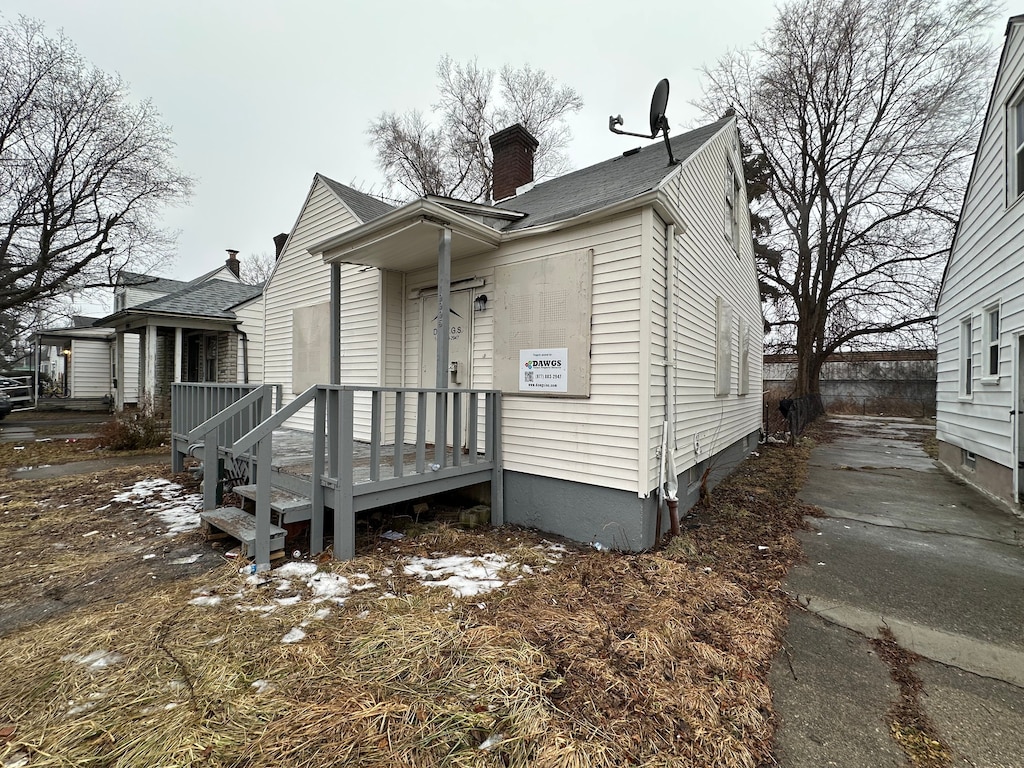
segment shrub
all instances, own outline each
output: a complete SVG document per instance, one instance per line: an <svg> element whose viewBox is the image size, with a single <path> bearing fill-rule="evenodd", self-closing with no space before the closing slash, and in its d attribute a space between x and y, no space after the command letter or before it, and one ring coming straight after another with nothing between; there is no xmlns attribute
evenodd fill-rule
<svg viewBox="0 0 1024 768"><path fill-rule="evenodd" d="M168 430L166 422L143 412L122 412L106 423L100 431L103 445L109 449L123 451L149 449L159 447L168 440Z"/></svg>

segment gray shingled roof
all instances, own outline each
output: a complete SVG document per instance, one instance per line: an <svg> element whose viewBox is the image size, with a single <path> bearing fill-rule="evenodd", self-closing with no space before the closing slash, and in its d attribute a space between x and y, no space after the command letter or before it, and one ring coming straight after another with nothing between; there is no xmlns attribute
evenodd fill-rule
<svg viewBox="0 0 1024 768"><path fill-rule="evenodd" d="M130 312L152 312L234 320L236 315L230 309L240 303L258 296L262 293L262 286L243 285L221 280L210 280L198 285L190 285L183 289L169 295L151 300L130 308Z"/></svg>
<svg viewBox="0 0 1024 768"><path fill-rule="evenodd" d="M180 290L185 287L188 283L184 281L144 274L125 271L120 272L120 284L158 292L169 293Z"/></svg>
<svg viewBox="0 0 1024 768"><path fill-rule="evenodd" d="M395 207L379 199L356 190L320 174L320 177L328 187L334 191L360 220L365 223L384 215L394 209Z"/></svg>
<svg viewBox="0 0 1024 768"><path fill-rule="evenodd" d="M525 229L567 219L635 197L655 188L675 168L668 165L668 157L663 141L658 140L628 156L620 156L539 184L519 196L497 203L496 207L523 212L528 216L510 224L505 231ZM685 160L719 131L731 118L724 118L714 123L670 138L674 155L677 160Z"/></svg>

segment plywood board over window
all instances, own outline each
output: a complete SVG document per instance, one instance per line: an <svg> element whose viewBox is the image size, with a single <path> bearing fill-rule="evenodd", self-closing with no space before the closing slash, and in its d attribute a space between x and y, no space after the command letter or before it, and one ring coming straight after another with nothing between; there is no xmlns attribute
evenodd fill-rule
<svg viewBox="0 0 1024 768"><path fill-rule="evenodd" d="M312 306L295 308L292 312L292 394L299 394L315 384L325 384L329 382L330 353L329 342L330 314L330 302L326 302Z"/></svg>
<svg viewBox="0 0 1024 768"><path fill-rule="evenodd" d="M590 357L593 271L593 249L571 251L497 268L494 275L494 385L509 394L573 397L588 397L590 393Z"/></svg>
<svg viewBox="0 0 1024 768"><path fill-rule="evenodd" d="M733 308L721 297L716 298L716 396L726 396L730 394L732 375L732 346Z"/></svg>
<svg viewBox="0 0 1024 768"><path fill-rule="evenodd" d="M738 387L737 394L742 396L749 394L750 388L750 334L748 325L745 319L740 319L739 326L739 344L740 346L739 355Z"/></svg>

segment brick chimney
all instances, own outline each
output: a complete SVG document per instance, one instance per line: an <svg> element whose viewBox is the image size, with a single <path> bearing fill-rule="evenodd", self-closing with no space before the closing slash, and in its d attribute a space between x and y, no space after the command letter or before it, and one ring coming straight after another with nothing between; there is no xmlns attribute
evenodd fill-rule
<svg viewBox="0 0 1024 768"><path fill-rule="evenodd" d="M226 265L236 277L240 277L240 264L237 258L238 250L227 249L228 257L226 260Z"/></svg>
<svg viewBox="0 0 1024 768"><path fill-rule="evenodd" d="M275 261L281 258L288 235L285 233L281 233L273 237L273 241L275 246Z"/></svg>
<svg viewBox="0 0 1024 768"><path fill-rule="evenodd" d="M539 143L521 124L517 123L490 136L489 140L493 155L493 172L492 195L495 202L515 195L518 188L534 181L534 155Z"/></svg>

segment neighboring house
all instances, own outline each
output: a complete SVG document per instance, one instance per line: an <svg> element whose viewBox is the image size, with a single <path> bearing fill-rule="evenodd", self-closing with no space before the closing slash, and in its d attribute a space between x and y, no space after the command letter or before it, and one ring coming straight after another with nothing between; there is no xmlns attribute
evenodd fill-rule
<svg viewBox="0 0 1024 768"><path fill-rule="evenodd" d="M229 250L226 264L188 283L127 272L120 274L115 290L114 312L95 324L114 332L115 400L118 409L127 403L132 374L138 370L138 387L142 401L151 401L158 412L167 411L172 381L230 383L262 381L262 346L263 324L262 287L246 285L240 282L237 252Z"/></svg>
<svg viewBox="0 0 1024 768"><path fill-rule="evenodd" d="M1024 14L1009 18L1004 44L960 218L938 298L937 429L940 461L962 477L1008 504L1020 505L1024 491L1024 360Z"/></svg>
<svg viewBox="0 0 1024 768"><path fill-rule="evenodd" d="M114 333L111 329L94 327L95 318L77 316L72 318L72 327L47 329L32 335L37 350L35 369L37 373L35 391L40 392L39 380L51 382L67 397L74 399L100 399L113 397ZM129 403L137 399L137 381L129 383L127 396ZM133 350L136 355L138 348L136 343Z"/></svg>
<svg viewBox="0 0 1024 768"><path fill-rule="evenodd" d="M638 550L653 544L663 440L674 450L683 509L695 502L706 469L716 476L756 446L761 420L762 322L736 123L730 117L671 139L677 165L671 165L661 142L532 186L535 140L519 125L493 135L496 205L427 196L397 208L317 175L265 289L264 382L283 385L286 403L312 385L333 382L393 387L501 389L501 427L505 520L609 546ZM368 399L356 399L357 438L371 438ZM306 406L288 425L311 430L313 409ZM448 355L438 351L438 327L448 328ZM451 308L447 324L437 310L445 295ZM341 328L333 350L331 325ZM330 370L333 351L341 372Z"/></svg>

